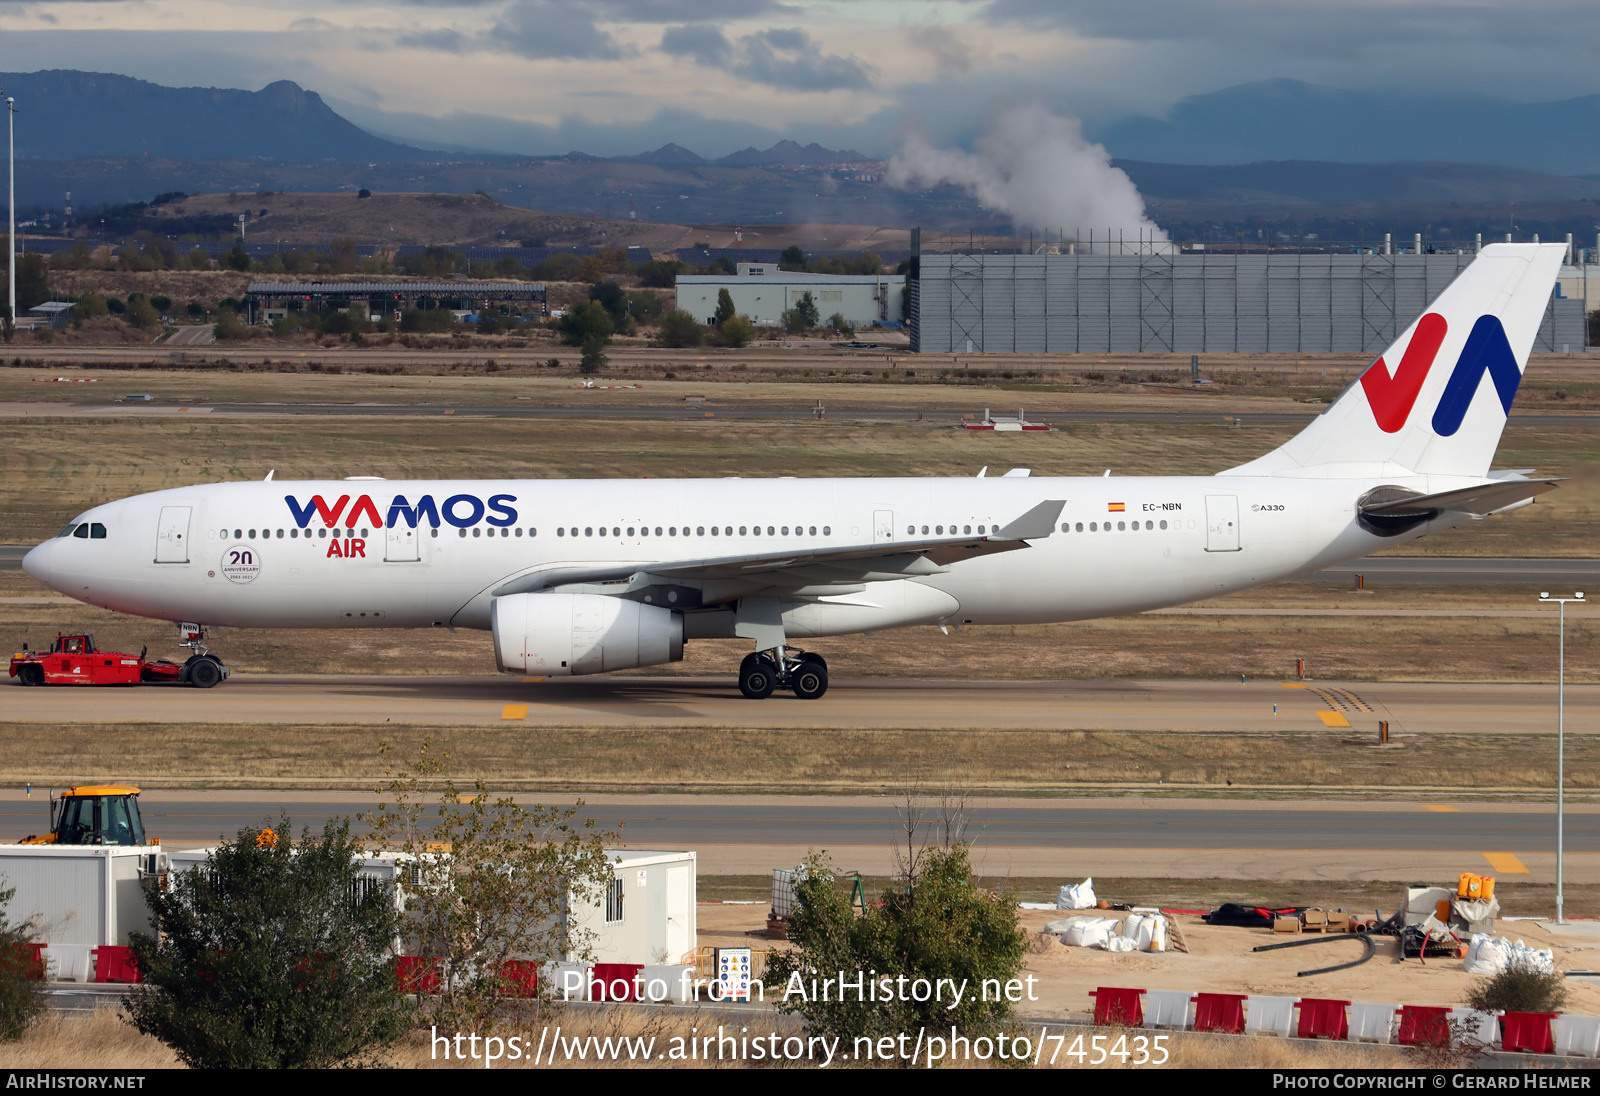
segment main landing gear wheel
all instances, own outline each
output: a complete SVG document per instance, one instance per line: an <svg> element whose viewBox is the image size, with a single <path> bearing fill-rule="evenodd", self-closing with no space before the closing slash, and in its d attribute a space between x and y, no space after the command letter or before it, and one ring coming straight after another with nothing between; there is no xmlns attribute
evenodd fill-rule
<svg viewBox="0 0 1600 1096"><path fill-rule="evenodd" d="M742 694L748 699L763 699L769 696L777 686L777 677L775 669L771 661L756 653L746 657L741 664L739 675L739 686Z"/></svg>
<svg viewBox="0 0 1600 1096"><path fill-rule="evenodd" d="M803 700L819 699L828 689L828 675L825 663L820 658L808 657L803 659L790 675L790 685L796 697Z"/></svg>

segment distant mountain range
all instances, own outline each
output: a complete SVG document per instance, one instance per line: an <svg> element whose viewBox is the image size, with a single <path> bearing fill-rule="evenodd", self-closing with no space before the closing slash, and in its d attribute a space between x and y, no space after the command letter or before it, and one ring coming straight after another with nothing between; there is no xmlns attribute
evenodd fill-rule
<svg viewBox="0 0 1600 1096"><path fill-rule="evenodd" d="M305 162L348 161L410 161L437 155L372 136L337 114L317 95L288 80L275 82L257 92L210 88L172 88L119 75L68 70L51 70L20 74L0 73L0 85L17 100L17 154L20 159L79 159L138 156L204 160L238 159Z"/></svg>
<svg viewBox="0 0 1600 1096"><path fill-rule="evenodd" d="M1556 174L1600 173L1600 143L1593 139L1600 125L1600 94L1544 103L1522 103L1484 97L1413 98L1385 92L1343 90L1285 78L1239 85L1181 100L1164 119L1139 117L1117 123L1092 134L1118 158L1169 163L1223 165L1262 161L1311 160L1358 163L1439 162L1490 164Z"/></svg>
<svg viewBox="0 0 1600 1096"><path fill-rule="evenodd" d="M368 134L292 81L278 81L258 91L166 87L117 75L55 70L0 76L0 84L18 100L18 197L23 207L59 208L69 189L81 216L103 205L143 200L168 191L246 195L271 191L484 193L507 205L564 214L684 224L867 224L1003 232L1009 223L953 186L911 194L882 185L873 171L825 172L828 165L872 162L870 154L784 140L710 159L674 142L639 154L602 158L576 150L564 156L526 157L417 147ZM1592 236L1600 206L1600 143L1586 139L1600 119L1600 95L1534 106L1487 99L1408 100L1277 79L1185 99L1165 119L1135 118L1098 133L1163 225L1212 236L1230 223L1255 235L1264 221L1319 234L1442 229L1471 234L1519 230Z"/></svg>

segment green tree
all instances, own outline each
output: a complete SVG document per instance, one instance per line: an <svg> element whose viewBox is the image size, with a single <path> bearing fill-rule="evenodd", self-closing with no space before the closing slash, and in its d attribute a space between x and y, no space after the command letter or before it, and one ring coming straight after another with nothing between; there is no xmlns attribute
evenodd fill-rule
<svg viewBox="0 0 1600 1096"><path fill-rule="evenodd" d="M735 315L718 325L719 340L725 347L738 348L748 345L754 339L755 329L753 322L747 316Z"/></svg>
<svg viewBox="0 0 1600 1096"><path fill-rule="evenodd" d="M128 298L126 310L126 319L129 325L138 329L147 329L160 326L160 314L147 296L141 293L132 293Z"/></svg>
<svg viewBox="0 0 1600 1096"><path fill-rule="evenodd" d="M842 313L836 312L830 316L828 323L830 328L837 334L844 336L854 335L855 329L853 325L846 320Z"/></svg>
<svg viewBox="0 0 1600 1096"><path fill-rule="evenodd" d="M657 288L674 288L677 275L688 272L688 265L680 261L672 260L654 260L639 265L638 270L641 286Z"/></svg>
<svg viewBox="0 0 1600 1096"><path fill-rule="evenodd" d="M380 804L362 819L372 827L373 840L412 859L416 867L406 888L408 953L441 959L434 1022L454 1030L486 1032L507 1018L504 999L518 990L515 962L539 963L592 956L592 935L568 918L569 903L597 902L616 873L604 843L615 836L575 817L582 801L572 807L524 806L509 798L491 796L481 779L465 795L449 773L449 755L436 751L430 740L379 789Z"/></svg>
<svg viewBox="0 0 1600 1096"><path fill-rule="evenodd" d="M793 307L803 325L803 329L809 330L819 326L821 321L819 309L811 293L806 290Z"/></svg>
<svg viewBox="0 0 1600 1096"><path fill-rule="evenodd" d="M805 268L806 261L803 249L798 245L790 245L780 253L780 269L797 271Z"/></svg>
<svg viewBox="0 0 1600 1096"><path fill-rule="evenodd" d="M244 246L243 240L235 241L234 246L223 256L222 263L229 268L238 271L247 271L251 269L252 261Z"/></svg>
<svg viewBox="0 0 1600 1096"><path fill-rule="evenodd" d="M676 309L667 313L661 318L659 343L664 347L683 348L699 346L703 342L705 333L703 325L687 311L682 309Z"/></svg>
<svg viewBox="0 0 1600 1096"><path fill-rule="evenodd" d="M295 842L288 818L282 818L276 831L243 829L233 842L216 848L205 866L172 875L169 888L148 888L145 901L161 929L160 941L136 932L131 939L135 957L152 992L132 993L123 1000L124 1016L141 1032L162 1040L191 1067L228 1068L324 1067L372 1063L376 1052L404 1035L415 1023L415 1007L398 992L391 948L402 924L392 889L357 880L359 844L350 838L348 820L326 822L320 838L305 829Z"/></svg>
<svg viewBox="0 0 1600 1096"><path fill-rule="evenodd" d="M106 299L89 291L78 298L75 316L80 319L90 319L107 315L108 311Z"/></svg>
<svg viewBox="0 0 1600 1096"><path fill-rule="evenodd" d="M714 325L720 328L725 322L736 315L736 309L729 291L726 287L719 289L717 306L712 321Z"/></svg>
<svg viewBox="0 0 1600 1096"><path fill-rule="evenodd" d="M190 270L212 270L212 262L208 253L204 248L195 245L185 258L184 265Z"/></svg>
<svg viewBox="0 0 1600 1096"><path fill-rule="evenodd" d="M605 310L616 330L627 332L631 322L629 294L616 282L607 280L592 286L589 295L590 300L598 302Z"/></svg>
<svg viewBox="0 0 1600 1096"><path fill-rule="evenodd" d="M27 946L35 937L32 921L13 923L8 920L6 910L15 893L14 888L0 889L0 1040L19 1040L47 1005L42 972L34 961L34 952Z"/></svg>
<svg viewBox="0 0 1600 1096"><path fill-rule="evenodd" d="M602 346L616 330L611 318L601 303L595 300L587 300L567 310L557 323L564 344L582 347L591 341L598 340Z"/></svg>
<svg viewBox="0 0 1600 1096"><path fill-rule="evenodd" d="M594 374L600 372L608 364L608 359L604 352L605 340L598 338L591 338L582 344L578 371L582 374Z"/></svg>
<svg viewBox="0 0 1600 1096"><path fill-rule="evenodd" d="M807 860L807 877L796 887L800 906L788 929L793 951L773 953L767 963L765 983L771 993L800 984L875 971L878 977L964 980L969 989L957 1004L949 996L920 1002L895 992L887 1000L811 999L791 995L779 1009L803 1017L810 1032L850 1039L953 1027L971 1036L996 1034L1013 1013L1006 999L985 1000L980 988L987 979L1004 986L1020 976L1027 938L1017 923L1014 896L985 891L972 880L968 847L959 841L949 847L922 850L880 900L857 915L825 856L815 854Z"/></svg>

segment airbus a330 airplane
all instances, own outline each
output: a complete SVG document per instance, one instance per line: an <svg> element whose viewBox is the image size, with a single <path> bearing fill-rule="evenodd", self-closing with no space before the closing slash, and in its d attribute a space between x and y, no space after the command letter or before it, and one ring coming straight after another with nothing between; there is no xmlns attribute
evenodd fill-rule
<svg viewBox="0 0 1600 1096"><path fill-rule="evenodd" d="M590 674L680 660L685 642L704 637L744 637L755 644L738 671L743 695L760 699L782 686L809 700L827 691L827 664L789 641L911 625L1059 623L1175 605L1297 575L1528 503L1555 483L1489 467L1560 265L1562 245L1491 245L1480 255L1345 393L1299 435L1256 461L1209 476L1047 479L1016 472L992 478L573 481L386 481L374 479L210 484L146 494L92 508L24 558L25 571L64 594L120 612L173 620L196 649L185 671L194 685L213 685L226 674L219 659L200 648L204 625L244 627L463 627L490 630L501 670L540 675Z"/></svg>

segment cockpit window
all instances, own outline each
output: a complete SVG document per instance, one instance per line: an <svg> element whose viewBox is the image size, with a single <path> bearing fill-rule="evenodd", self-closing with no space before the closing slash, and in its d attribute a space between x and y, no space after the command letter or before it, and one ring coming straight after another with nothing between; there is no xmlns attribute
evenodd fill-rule
<svg viewBox="0 0 1600 1096"><path fill-rule="evenodd" d="M79 525L74 533L74 537L80 539L88 539L90 532L90 523L84 523Z"/></svg>
<svg viewBox="0 0 1600 1096"><path fill-rule="evenodd" d="M57 535L60 537L71 537L78 526L74 523L67 526Z"/></svg>
<svg viewBox="0 0 1600 1096"><path fill-rule="evenodd" d="M90 533L89 535L91 539L106 539L107 533L105 525L101 523L96 522L90 524Z"/></svg>

